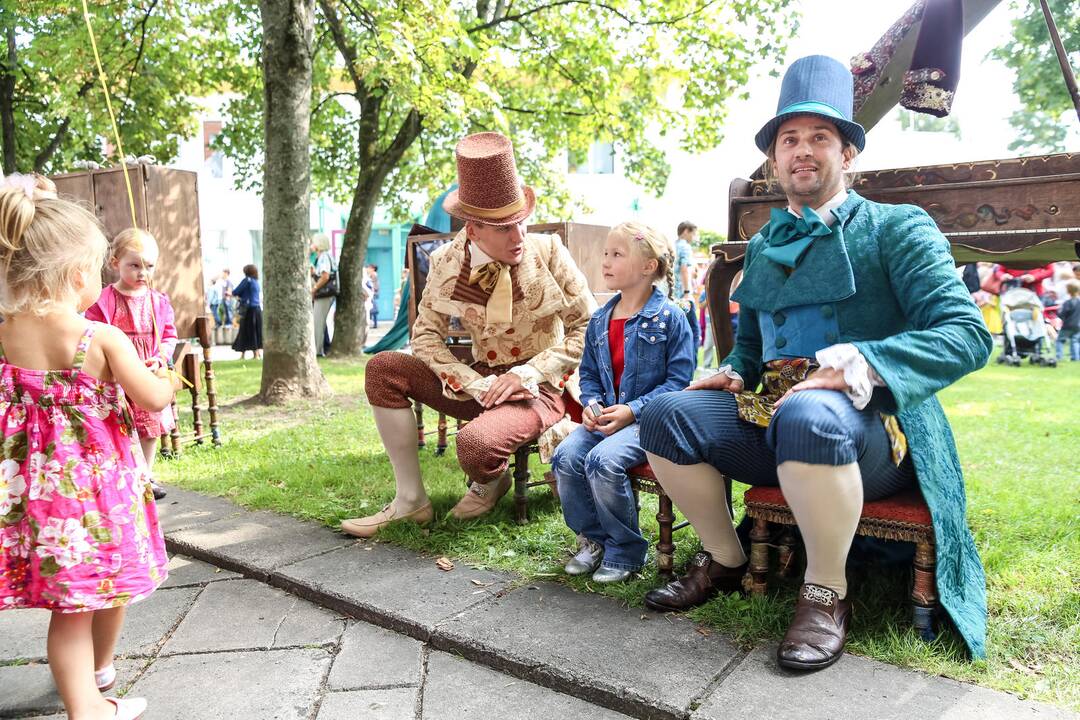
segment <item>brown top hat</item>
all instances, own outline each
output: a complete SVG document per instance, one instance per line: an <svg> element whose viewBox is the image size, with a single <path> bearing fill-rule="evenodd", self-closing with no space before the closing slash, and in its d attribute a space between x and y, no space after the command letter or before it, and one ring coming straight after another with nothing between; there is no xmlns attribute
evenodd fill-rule
<svg viewBox="0 0 1080 720"><path fill-rule="evenodd" d="M511 225L519 223L531 214L535 205L535 195L533 189L522 184L518 178L511 141L504 135L494 132L484 132L467 136L460 141L455 149L459 188L447 194L442 206L449 214L458 218L494 225Z"/></svg>

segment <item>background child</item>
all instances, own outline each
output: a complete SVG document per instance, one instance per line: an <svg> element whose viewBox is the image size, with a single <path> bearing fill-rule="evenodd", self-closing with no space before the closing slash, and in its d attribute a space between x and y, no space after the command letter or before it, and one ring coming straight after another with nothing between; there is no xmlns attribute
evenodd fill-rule
<svg viewBox="0 0 1080 720"><path fill-rule="evenodd" d="M146 367L123 332L85 319L78 314L93 303L101 291L100 272L108 247L93 215L77 205L58 199L48 180L13 175L0 186L0 346L0 608L46 608L52 611L47 642L48 663L70 718L137 718L147 706L145 700L104 698L100 692L114 684L113 654L127 605L146 597L166 578L166 554L152 496L137 463L142 461L131 440L132 428L125 404L125 393L142 407L159 410L168 406L175 388L160 366L155 373Z"/></svg>
<svg viewBox="0 0 1080 720"><path fill-rule="evenodd" d="M564 569L571 575L591 574L596 582L621 582L644 565L648 544L639 531L638 512L626 470L644 461L646 455L639 444L636 419L646 403L659 394L686 389L692 377L696 349L686 313L653 285L656 280L667 279L667 288L672 288L673 255L666 238L647 226L629 221L613 228L606 240L602 269L607 287L619 292L592 316L586 334L585 347L579 371L584 422L559 445L552 461L565 521L579 536L580 550Z"/></svg>
<svg viewBox="0 0 1080 720"><path fill-rule="evenodd" d="M1059 307L1057 315L1062 323L1056 341L1056 356L1059 361L1063 358L1064 348L1069 345L1070 361L1080 361L1080 280L1069 280L1064 284L1069 298Z"/></svg>
<svg viewBox="0 0 1080 720"><path fill-rule="evenodd" d="M119 277L117 281L103 289L99 298L86 312L87 319L113 325L126 333L139 355L151 370L170 366L177 341L174 312L166 295L152 288L151 283L159 255L157 242L149 232L130 227L114 237L109 264ZM176 426L171 406L155 413L134 403L131 409L154 496L160 500L167 493L155 483L152 474L158 439Z"/></svg>

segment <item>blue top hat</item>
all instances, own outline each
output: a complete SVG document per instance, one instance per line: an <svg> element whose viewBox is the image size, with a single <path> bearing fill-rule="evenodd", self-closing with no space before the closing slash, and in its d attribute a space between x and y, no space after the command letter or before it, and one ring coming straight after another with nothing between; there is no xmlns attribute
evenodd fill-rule
<svg viewBox="0 0 1080 720"><path fill-rule="evenodd" d="M756 146L766 154L780 126L787 120L795 116L813 115L822 117L834 123L841 134L853 143L861 153L865 144L865 129L853 121L853 80L850 70L838 61L826 56L814 55L798 59L789 67L783 78L780 96L775 117L768 121L755 136Z"/></svg>

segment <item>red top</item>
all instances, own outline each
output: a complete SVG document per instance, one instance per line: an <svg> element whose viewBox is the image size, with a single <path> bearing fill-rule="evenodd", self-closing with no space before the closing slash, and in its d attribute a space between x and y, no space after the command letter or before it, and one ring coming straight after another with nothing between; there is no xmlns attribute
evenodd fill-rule
<svg viewBox="0 0 1080 720"><path fill-rule="evenodd" d="M616 404L618 401L619 388L624 368L624 335L626 318L619 319L611 318L609 325L609 343L612 365L615 396Z"/></svg>

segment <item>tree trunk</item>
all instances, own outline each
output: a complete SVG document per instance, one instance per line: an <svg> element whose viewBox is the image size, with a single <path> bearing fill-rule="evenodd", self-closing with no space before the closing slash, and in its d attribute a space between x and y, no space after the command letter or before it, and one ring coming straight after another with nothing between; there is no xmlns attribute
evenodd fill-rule
<svg viewBox="0 0 1080 720"><path fill-rule="evenodd" d="M263 192L265 347L260 397L264 403L279 403L297 397L320 397L331 392L316 362L307 252L309 247L310 145L309 127L311 99L313 15L313 0L260 0L263 33L263 53L265 162Z"/></svg>
<svg viewBox="0 0 1080 720"><path fill-rule="evenodd" d="M7 175L16 172L16 132L14 118L15 75L17 70L17 65L15 29L12 24L4 28L7 53L3 71L0 75L0 130L3 136L3 157L2 161L3 173Z"/></svg>
<svg viewBox="0 0 1080 720"><path fill-rule="evenodd" d="M334 334L330 353L335 356L349 356L361 354L366 342L368 327L368 319L365 309L366 292L363 286L364 270L363 266L377 202L378 193L361 180L356 187L344 236L339 268L339 294L336 301Z"/></svg>

